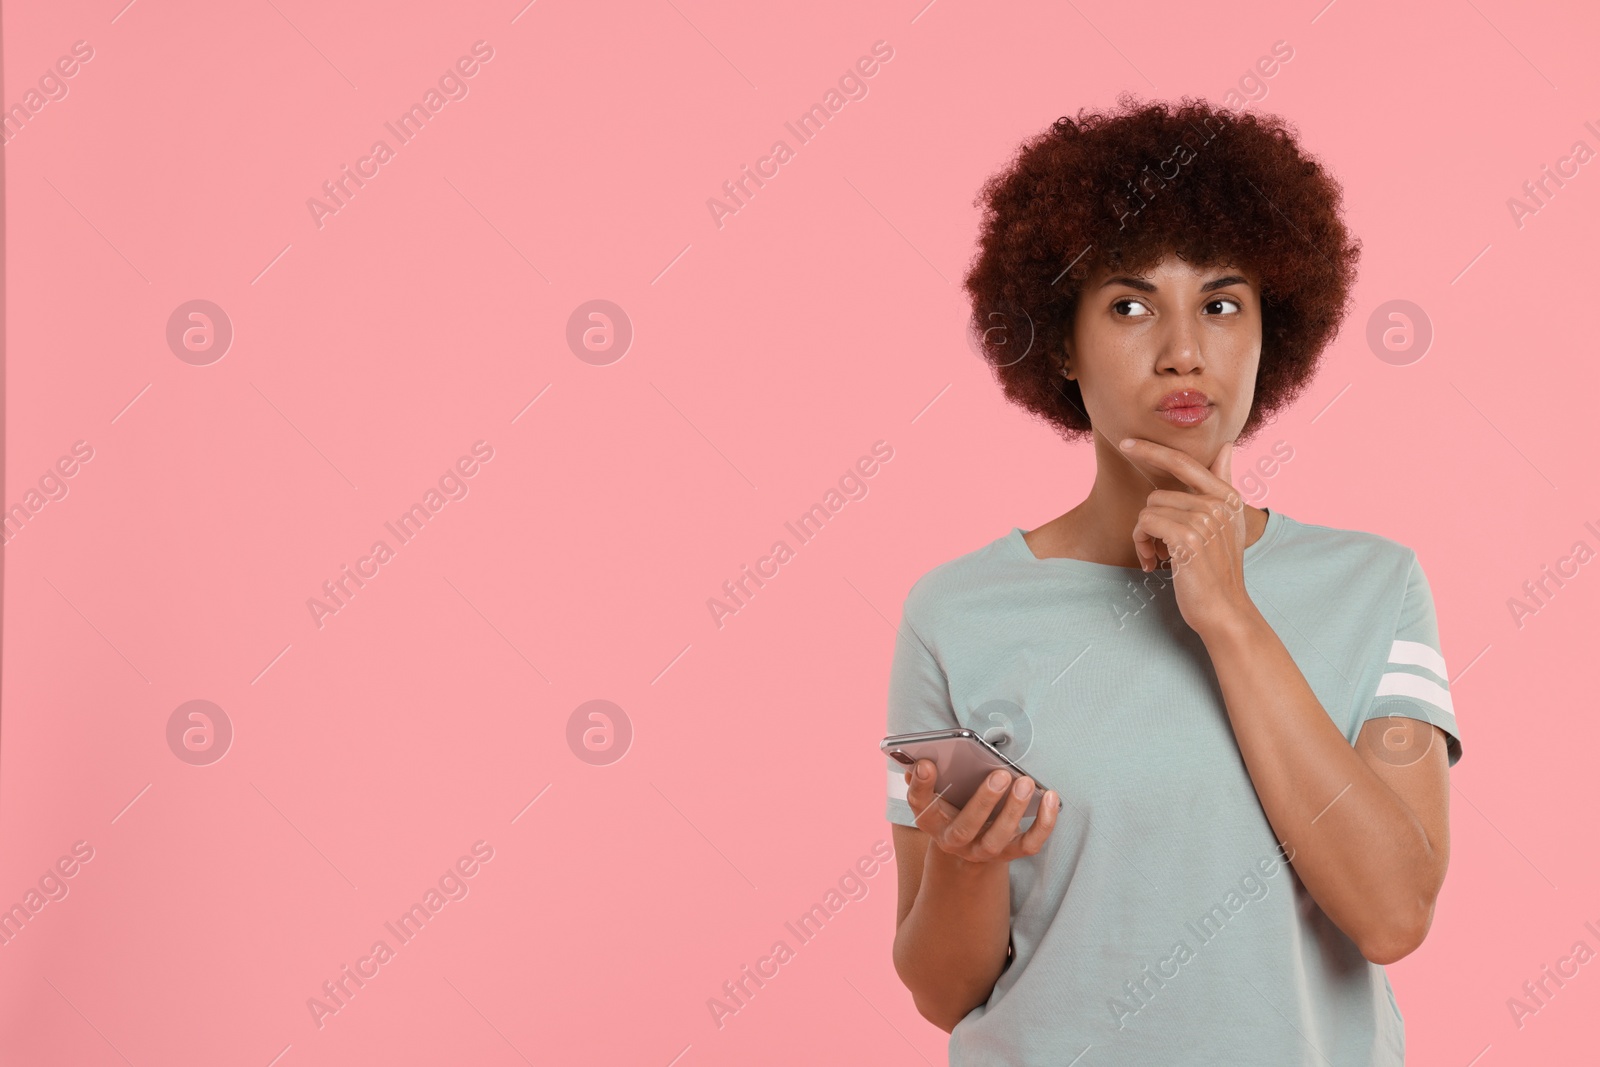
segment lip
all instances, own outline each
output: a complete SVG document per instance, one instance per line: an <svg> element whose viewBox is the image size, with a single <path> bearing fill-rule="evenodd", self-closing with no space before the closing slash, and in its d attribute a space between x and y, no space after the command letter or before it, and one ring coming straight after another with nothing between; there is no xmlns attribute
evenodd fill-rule
<svg viewBox="0 0 1600 1067"><path fill-rule="evenodd" d="M1214 409L1214 405L1204 393L1197 390L1187 389L1167 394L1158 403L1157 414L1169 423L1179 426L1195 426L1205 421Z"/></svg>
<svg viewBox="0 0 1600 1067"><path fill-rule="evenodd" d="M1192 389L1186 389L1170 393L1161 398L1157 405L1158 410L1167 410L1177 408L1206 407L1210 405L1209 397L1201 391Z"/></svg>

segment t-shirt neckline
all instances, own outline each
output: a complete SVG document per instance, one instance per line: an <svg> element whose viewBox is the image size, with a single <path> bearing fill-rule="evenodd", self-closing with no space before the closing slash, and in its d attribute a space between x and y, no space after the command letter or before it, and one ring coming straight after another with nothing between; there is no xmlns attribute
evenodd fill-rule
<svg viewBox="0 0 1600 1067"><path fill-rule="evenodd" d="M1162 571L1146 572L1137 567L1122 567L1068 557L1038 558L1027 544L1022 527L1014 527L1004 539L1011 551L1025 561L1035 565L1088 578L1101 578L1119 582L1140 581L1154 574L1171 573ZM1244 549L1243 560L1247 566L1263 555L1281 535L1284 519L1282 513L1263 508L1267 515L1267 521L1261 537Z"/></svg>

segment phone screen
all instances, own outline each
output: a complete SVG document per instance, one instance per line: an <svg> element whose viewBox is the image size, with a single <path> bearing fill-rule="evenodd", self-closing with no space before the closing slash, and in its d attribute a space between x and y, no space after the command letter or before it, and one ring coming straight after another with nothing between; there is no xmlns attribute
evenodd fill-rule
<svg viewBox="0 0 1600 1067"><path fill-rule="evenodd" d="M890 736L880 741L880 750L908 770L920 759L930 759L936 766L935 794L960 810L976 794L992 771L1003 768L1014 776L1033 776L971 731L962 729ZM1040 799L1048 787L1034 777L1035 787L1024 811L1024 818L1036 815ZM985 825L997 816L1003 804L1004 798L996 805Z"/></svg>

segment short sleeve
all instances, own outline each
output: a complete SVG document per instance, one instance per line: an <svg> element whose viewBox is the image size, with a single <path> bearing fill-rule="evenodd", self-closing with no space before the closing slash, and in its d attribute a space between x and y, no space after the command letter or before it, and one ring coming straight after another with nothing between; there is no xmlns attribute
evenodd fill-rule
<svg viewBox="0 0 1600 1067"><path fill-rule="evenodd" d="M1441 646L1431 589L1419 561L1413 553L1393 637L1383 647L1386 656L1376 690L1362 718L1363 722L1388 715L1417 719L1436 725L1447 734L1448 764L1453 767L1461 757L1462 750L1449 685L1449 678Z"/></svg>
<svg viewBox="0 0 1600 1067"><path fill-rule="evenodd" d="M910 615L911 599L908 595L893 654L887 700L887 735L953 728L960 725L954 712L945 672L913 624ZM916 826L912 810L906 799L908 788L903 765L885 755L888 776L887 817L891 823Z"/></svg>

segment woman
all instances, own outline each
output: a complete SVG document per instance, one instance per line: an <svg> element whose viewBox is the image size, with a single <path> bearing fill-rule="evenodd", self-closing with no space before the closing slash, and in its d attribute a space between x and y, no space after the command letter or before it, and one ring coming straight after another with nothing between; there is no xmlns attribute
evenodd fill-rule
<svg viewBox="0 0 1600 1067"><path fill-rule="evenodd" d="M1137 106L1124 97L1118 111L1064 118L1023 145L1012 163L984 186L981 249L965 281L982 350L1010 398L1070 438L1092 439L1097 473L1087 498L1036 530L1011 532L922 576L908 593L891 671L888 732L988 726L998 708L1009 727L1003 752L1050 788L1029 826L1019 816L1035 783L1000 772L960 810L936 796L931 761L889 771L900 889L894 964L924 1017L949 1032L951 1064L1401 1065L1404 1025L1382 966L1412 953L1426 936L1448 861L1447 778L1461 751L1429 586L1413 550L1375 534L1314 525L1245 504L1234 487L1233 443L1247 440L1307 386L1347 307L1360 249L1339 218L1339 184L1305 154L1281 120L1214 109L1200 101Z"/></svg>

